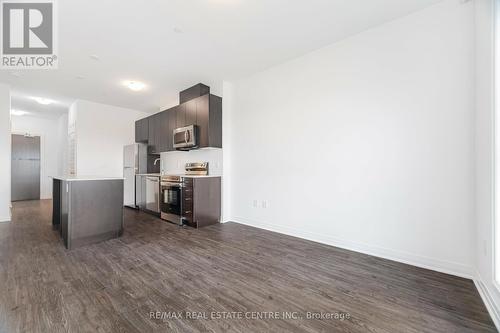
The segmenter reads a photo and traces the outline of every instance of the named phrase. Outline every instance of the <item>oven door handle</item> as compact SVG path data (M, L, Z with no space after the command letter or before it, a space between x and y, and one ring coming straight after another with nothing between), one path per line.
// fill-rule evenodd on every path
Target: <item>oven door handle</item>
M166 187L177 187L181 188L182 186L182 184L178 183L165 182L161 182L161 186Z

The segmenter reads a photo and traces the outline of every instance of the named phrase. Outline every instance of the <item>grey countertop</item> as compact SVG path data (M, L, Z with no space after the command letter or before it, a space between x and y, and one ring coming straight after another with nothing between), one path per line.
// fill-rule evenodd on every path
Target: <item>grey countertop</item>
M189 178L204 178L217 177L221 177L221 175L194 175L176 174L172 174L168 173L164 175L175 176L177 176ZM151 173L149 174L138 174L135 176L143 176L158 177L165 176L159 173Z
M212 178L221 177L223 176L217 175L180 175L180 176L188 178Z
M57 176L52 176L52 178L64 181L82 181L103 180L122 180L125 178L121 177L100 176L83 175L85 176L75 175L59 175Z

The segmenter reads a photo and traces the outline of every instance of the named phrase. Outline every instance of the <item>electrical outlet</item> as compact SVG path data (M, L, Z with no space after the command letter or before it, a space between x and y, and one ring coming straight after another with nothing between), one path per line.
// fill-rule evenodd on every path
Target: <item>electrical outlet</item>
M265 200L263 200L261 204L262 208L266 209L267 207L268 209L268 202Z
M253 206L254 208L258 208L258 200L254 199L253 202Z

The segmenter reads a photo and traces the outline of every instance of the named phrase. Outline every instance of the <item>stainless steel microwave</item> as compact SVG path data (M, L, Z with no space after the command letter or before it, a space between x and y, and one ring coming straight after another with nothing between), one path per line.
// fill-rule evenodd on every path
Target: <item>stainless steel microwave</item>
M198 129L196 125L185 126L187 127L178 128L173 130L173 147L178 150L187 150L195 148L198 146Z

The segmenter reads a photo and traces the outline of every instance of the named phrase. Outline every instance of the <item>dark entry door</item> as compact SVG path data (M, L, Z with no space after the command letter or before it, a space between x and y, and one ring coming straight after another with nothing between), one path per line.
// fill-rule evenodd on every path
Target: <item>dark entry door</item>
M40 137L36 136L12 135L12 154L11 173L12 177L11 182L11 193L12 201L32 200L40 200Z

